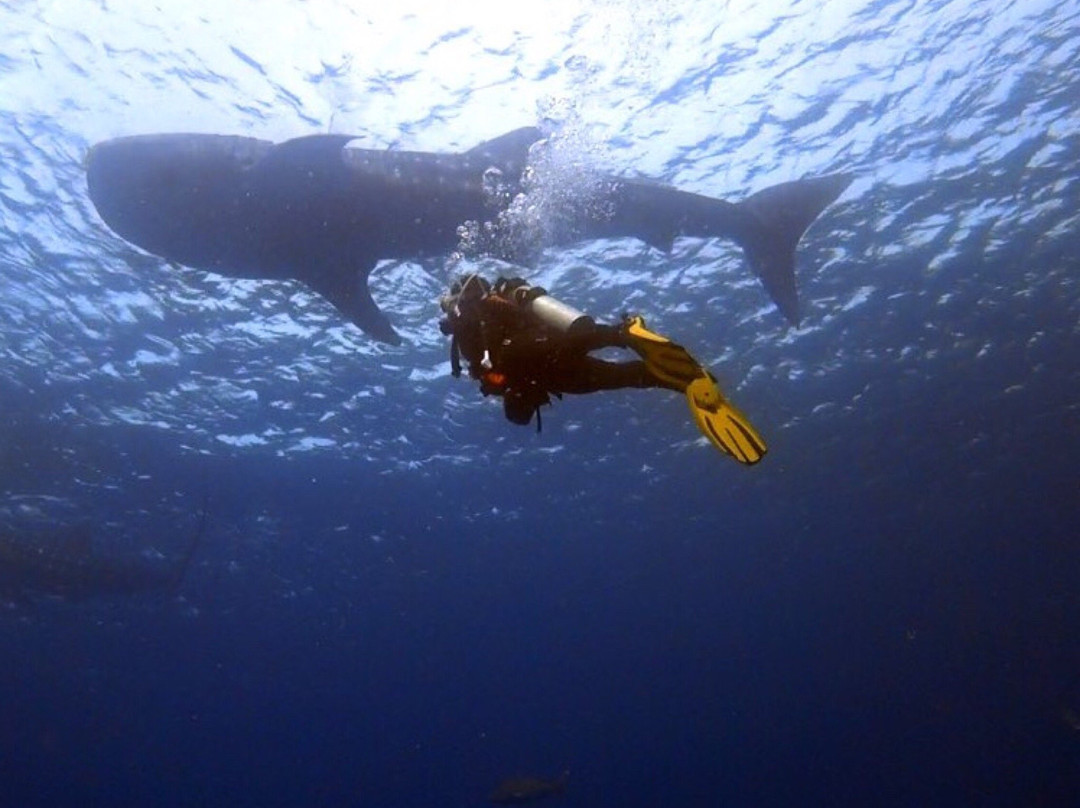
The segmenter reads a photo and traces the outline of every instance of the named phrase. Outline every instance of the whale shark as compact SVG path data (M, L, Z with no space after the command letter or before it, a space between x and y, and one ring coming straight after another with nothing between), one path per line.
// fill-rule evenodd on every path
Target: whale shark
M530 161L530 148L543 138L540 129L525 126L458 154L356 148L357 136L340 134L309 135L278 143L245 136L186 133L136 135L107 140L91 147L86 162L89 195L103 221L118 235L147 252L176 263L237 278L301 281L328 300L342 315L377 340L398 345L400 337L371 296L367 279L377 263L385 259L418 260L450 254L460 243L459 228L467 222L492 222L523 189L522 175ZM765 188L738 202L729 202L646 180L611 177L601 184L600 203L554 237L554 247L591 239L632 237L669 252L676 237L726 238L741 246L753 270L788 322L799 323L794 251L806 228L849 186L851 175L836 174L796 180ZM510 248L493 257L514 260L520 257ZM501 193L490 192L493 176L504 186Z
M103 550L95 543L90 528L85 525L66 526L46 531L15 530L10 527L0 528L0 597L22 599L41 595L76 600L113 596L126 596L158 592L171 593L180 587L204 533L206 516L204 511L197 531L180 556L172 560L153 561L140 555L120 554Z
M489 800L495 804L504 805L525 804L553 796L564 795L570 775L570 771L564 771L558 778L548 779L529 776L512 777L502 781L490 795Z

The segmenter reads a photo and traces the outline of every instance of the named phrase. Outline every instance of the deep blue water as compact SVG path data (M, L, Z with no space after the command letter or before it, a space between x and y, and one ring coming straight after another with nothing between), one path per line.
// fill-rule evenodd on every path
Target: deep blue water
M477 806L506 775L572 773L562 806L1075 805L1080 794L1080 135L1080 7L1074 2L548 4L539 10L352 9L327 3L132 3L0 3L0 526L19 532L90 524L98 545L126 555L181 555L206 510L205 534L179 592L78 600L8 597L0 619L0 806ZM809 231L798 252L803 325L788 329L731 244L681 239L669 256L625 240L550 252L532 277L566 300L607 319L632 306L706 359L770 443L762 465L743 469L699 441L681 401L653 390L565 399L546 412L542 434L512 426L464 380L452 380L434 301L450 276L445 266L387 265L373 276L376 296L409 342L398 349L373 344L300 287L232 281L168 265L111 235L89 203L81 162L89 145L108 137L154 131L232 132L278 140L319 131L356 132L368 147L458 150L543 117L565 122L580 153L615 173L640 173L697 192L734 200L777 181L844 170L858 179Z

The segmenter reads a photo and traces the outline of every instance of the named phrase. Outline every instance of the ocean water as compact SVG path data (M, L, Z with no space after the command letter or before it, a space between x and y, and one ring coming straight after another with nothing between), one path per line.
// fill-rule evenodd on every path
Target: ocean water
M0 520L5 536L89 531L101 553L164 565L200 541L178 589L76 598L5 591L0 619L0 806L477 806L508 775L571 776L562 806L1071 806L1080 796L1080 3L1069 1L558 2L525 4L8 0L0 6ZM88 198L82 160L94 142L128 134L193 130L280 139L321 132L355 133L362 147L455 151L536 122L569 132L575 160L735 201L776 182L846 170L857 179L808 231L797 252L803 323L789 328L731 243L681 238L669 255L628 239L547 251L529 278L602 319L632 308L704 359L770 443L762 464L743 469L702 442L679 398L652 390L567 398L545 412L543 433L513 426L464 379L452 379L435 301L454 273L446 264L384 264L372 276L374 295L407 340L400 348L374 344L302 286L232 280L169 264L122 241L102 223Z

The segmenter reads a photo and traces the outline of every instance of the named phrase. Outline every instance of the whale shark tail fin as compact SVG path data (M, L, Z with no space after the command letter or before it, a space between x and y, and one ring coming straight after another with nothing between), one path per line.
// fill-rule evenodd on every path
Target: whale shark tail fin
M854 178L849 174L836 174L822 177L802 179L765 188L739 204L750 213L757 226L741 240L751 266L782 313L792 324L798 325L800 317L795 276L795 248L804 233L827 206L836 200Z

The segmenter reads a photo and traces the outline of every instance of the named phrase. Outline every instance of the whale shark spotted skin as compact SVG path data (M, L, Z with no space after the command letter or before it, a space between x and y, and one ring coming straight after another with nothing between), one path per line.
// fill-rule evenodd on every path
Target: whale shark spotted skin
M331 302L346 318L377 340L397 344L401 338L369 294L368 275L384 259L412 260L449 254L460 244L459 228L467 221L495 221L506 199L519 192L531 145L542 137L538 128L517 129L460 154L356 149L351 135L312 135L279 143L242 136L179 133L122 137L94 145L86 161L89 195L105 223L125 240L167 260L232 277L302 281ZM799 318L793 252L804 231L850 183L849 175L830 175L771 186L735 204L651 182L613 178L603 184L600 214L580 214L574 225L556 238L556 245L597 238L635 237L664 250L679 236L728 238L743 247L752 268L786 318L796 324ZM502 177L508 193L490 194L490 177ZM513 261L518 255L495 255Z

